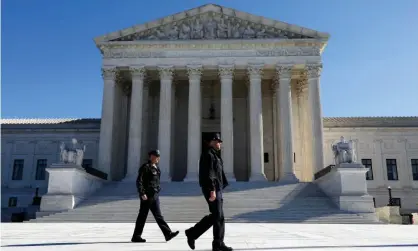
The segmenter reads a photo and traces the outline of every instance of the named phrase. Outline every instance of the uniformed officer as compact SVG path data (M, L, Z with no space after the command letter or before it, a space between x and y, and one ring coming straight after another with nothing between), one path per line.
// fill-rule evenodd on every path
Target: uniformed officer
M167 242L178 235L180 231L172 232L162 215L160 208L159 194L160 190L160 181L161 171L157 165L160 158L160 150L153 150L149 152L149 158L148 162L142 165L139 170L136 182L137 189L140 197L140 209L138 214L134 231L131 241L134 242L146 242L146 240L141 237L148 214L150 209L159 227L163 233Z
M222 141L219 134L215 133L211 135L205 140L206 146L203 150L200 158L199 169L199 183L201 187L203 195L208 204L209 208L210 214L205 216L194 226L186 230L187 242L190 248L194 250L195 248L195 241L213 225L213 234L212 251L232 251L233 249L225 245L224 241L225 229L225 222L223 210L223 191L228 184L223 168L223 162L220 155L220 150Z

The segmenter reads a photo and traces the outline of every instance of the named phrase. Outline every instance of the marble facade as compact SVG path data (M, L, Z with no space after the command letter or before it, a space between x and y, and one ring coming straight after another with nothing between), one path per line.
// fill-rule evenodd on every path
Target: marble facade
M108 174L108 179L116 181L135 179L138 167L146 158L148 149L159 148L162 153L160 166L164 180L183 181L196 181L202 134L210 132L220 132L224 142L222 152L226 172L231 180L242 181L262 180L292 182L313 180L314 173L333 163L331 145L342 136L355 141L359 159L372 159L374 179L368 181L369 191L376 199L377 206L385 203L387 185L391 186L395 195L404 198L408 208L418 208L413 199L418 193L418 182L412 178L411 160L418 159L418 118L322 118L320 90L321 56L328 39L328 34L256 16L216 5L209 4L148 23L108 34L94 39L102 55L103 98L101 119L62 119L2 120L2 190L9 191L2 202L20 191L27 193L36 187L46 189L48 176L41 180L34 179L38 160L46 158L48 165L58 161L59 143L75 137L87 146L84 158L91 161L93 167ZM399 180L388 180L385 159L397 159ZM12 180L15 159L22 159L24 163L21 179ZM25 204L26 199L18 201Z
M158 148L164 157L160 163L164 180L179 179L187 181L196 179L201 146L202 133L220 132L225 141L222 152L227 174L233 180L265 180L265 162L281 166L282 179L294 182L298 180L294 171L296 134L301 144L307 144L304 154L305 162L312 162L313 168L306 176L312 179L313 172L324 168L323 152L322 115L319 88L320 73L322 68L321 53L326 45L329 35L319 32L255 16L219 6L210 4L152 22L98 37L95 41L103 56L102 72L104 84L101 131L99 149L99 165L101 170L109 174L109 178L119 180L118 170L122 165L127 165L127 179L132 179L141 161L138 152L142 157L149 148ZM292 129L303 124L307 132L300 136L298 130ZM216 113L205 119L205 113L209 110ZM180 166L185 166L187 173L181 174ZM299 118L294 116L294 112L306 115ZM150 137L146 141L143 136Z

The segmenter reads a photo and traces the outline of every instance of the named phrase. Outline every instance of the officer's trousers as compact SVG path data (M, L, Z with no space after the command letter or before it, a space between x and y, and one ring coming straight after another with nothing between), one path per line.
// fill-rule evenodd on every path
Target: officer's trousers
M188 234L189 238L197 239L211 227L213 226L213 246L220 246L224 244L225 226L225 222L223 210L223 198L222 191L216 191L216 200L212 202L209 201L210 195L210 191L202 190L207 203L208 203L210 214L203 217L196 225L189 229Z
M158 193L150 196L147 195L148 199L146 200L141 200L139 213L137 217L136 223L133 235L136 236L140 236L142 235L145 224L148 214L149 211L151 210L156 222L161 230L163 234L166 238L170 235L171 231L171 230L168 225L165 221L162 215L160 208L160 204L159 197Z

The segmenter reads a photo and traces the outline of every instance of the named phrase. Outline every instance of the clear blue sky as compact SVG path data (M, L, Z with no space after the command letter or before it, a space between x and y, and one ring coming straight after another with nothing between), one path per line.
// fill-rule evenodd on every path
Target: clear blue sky
M322 103L324 116L418 116L418 0L261 0L199 1L183 0L15 0L2 0L2 118L19 117L101 117L102 87L103 83L100 75L101 59L100 54L93 41L94 37L159 18L208 3L213 3L321 31L330 32L331 38L323 56L324 68L321 81ZM344 107L342 97L347 99Z

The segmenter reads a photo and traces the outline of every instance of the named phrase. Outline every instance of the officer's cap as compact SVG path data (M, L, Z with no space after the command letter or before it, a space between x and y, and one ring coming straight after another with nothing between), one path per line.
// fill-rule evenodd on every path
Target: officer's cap
M149 151L148 155L151 156L152 155L158 157L160 157L160 151L158 149L154 149L154 150Z
M224 141L222 141L219 133L211 133L207 136L209 137L205 140L210 141L217 141L222 143Z

